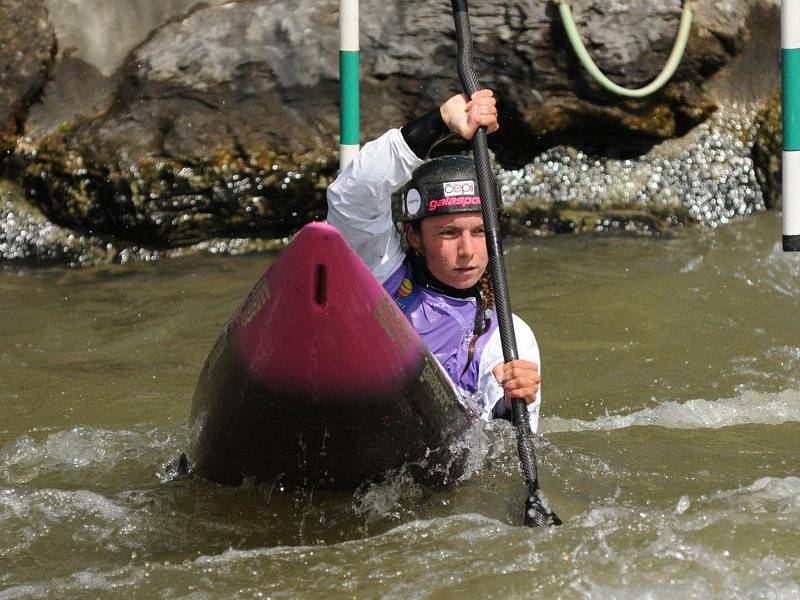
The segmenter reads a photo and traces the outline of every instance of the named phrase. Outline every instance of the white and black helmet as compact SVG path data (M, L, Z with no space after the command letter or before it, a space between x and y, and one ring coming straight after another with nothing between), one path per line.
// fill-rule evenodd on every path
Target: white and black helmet
M409 222L432 216L462 212L481 212L481 200L474 163L468 157L451 155L434 158L415 169L410 181L400 189L399 218L400 222Z

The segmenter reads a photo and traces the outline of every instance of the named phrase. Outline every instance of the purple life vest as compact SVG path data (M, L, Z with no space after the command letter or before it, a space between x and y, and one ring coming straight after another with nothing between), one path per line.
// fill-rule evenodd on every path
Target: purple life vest
M410 266L406 260L384 283L384 287L394 299L456 386L464 393L474 394L477 390L481 354L492 333L498 327L495 311L488 311L486 317L492 320L490 325L476 342L474 355L468 364L470 342L473 338L476 312L476 301L475 297L455 298L421 286L414 282Z

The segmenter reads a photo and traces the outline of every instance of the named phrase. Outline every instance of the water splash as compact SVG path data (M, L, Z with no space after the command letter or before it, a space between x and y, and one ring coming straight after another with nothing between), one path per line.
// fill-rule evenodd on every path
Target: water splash
M387 518L398 520L402 517L412 517L414 513L414 505L429 492L420 480L427 480L431 478L430 468L425 461L418 463L404 465L401 469L387 473L385 478L378 482L369 482L359 488L353 495L353 512L357 516L365 519L368 523ZM449 463L435 469L441 474L441 478L434 476L438 482L440 478L445 484L454 483L447 479L453 462L459 461L459 467L454 471L460 473L456 482L467 481L480 472L491 457L506 452L509 445L500 431L504 427L498 423L488 423L478 420L454 441L448 449Z
M370 483L355 492L353 502L353 511L357 516L365 519L368 523L387 518L400 519L405 512L403 505L407 501L420 498L424 493L423 489L405 469L401 469L399 472L392 474L385 480L379 483Z

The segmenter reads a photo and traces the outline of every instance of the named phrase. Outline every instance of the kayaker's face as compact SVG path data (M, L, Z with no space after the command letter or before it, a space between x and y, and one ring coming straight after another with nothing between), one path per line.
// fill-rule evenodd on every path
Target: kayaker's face
M407 235L409 244L424 256L429 271L444 284L459 289L466 289L476 284L485 272L488 262L488 256L485 239L483 222L481 214L476 212L450 214L424 218L421 222L419 231L409 227Z

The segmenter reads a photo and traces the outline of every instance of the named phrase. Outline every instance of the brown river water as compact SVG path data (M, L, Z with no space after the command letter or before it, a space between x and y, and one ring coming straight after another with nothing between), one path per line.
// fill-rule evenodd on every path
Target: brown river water
M283 492L250 485L230 489L176 474L172 465L188 442L187 420L195 382L220 327L273 258L269 255L199 257L86 269L2 267L0 277L0 599L48 597L223 598L528 598L538 593L548 598L799 598L800 592L800 257L779 250L780 222L775 214L762 214L717 228L670 238L601 235L506 241L513 308L535 329L543 357L542 438L537 441L543 489L565 524L557 529L521 528L524 495L512 432L505 422L474 426L464 441L473 451L464 480L441 492L423 489L402 473L353 493Z

